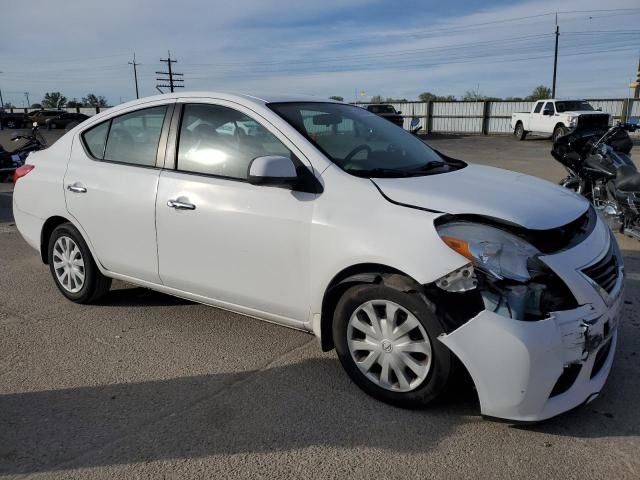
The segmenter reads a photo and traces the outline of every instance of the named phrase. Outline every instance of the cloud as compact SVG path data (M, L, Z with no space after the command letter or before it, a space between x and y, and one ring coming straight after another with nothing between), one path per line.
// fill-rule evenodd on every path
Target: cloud
M159 60L170 49L179 61L175 68L183 73L188 89L300 92L325 96L338 94L351 99L356 88L373 95L414 98L422 91L459 95L479 85L482 93L494 96L527 95L537 84L551 84L554 16L547 13L598 10L608 11L559 14L561 35L558 83L560 96L624 96L627 92L626 86L635 73L638 52L631 48L640 42L637 26L640 11L623 14L608 10L638 7L633 0L610 0L605 6L598 0L560 0L481 5L465 2L448 9L439 2L433 4L368 0L344 1L246 0L224 1L186 0L179 2L143 0L112 0L105 2L33 0L14 4L3 12L3 36L13 43L2 42L3 71L0 80L5 98L19 105L22 91L30 91L32 100L41 98L45 91L62 90L68 98L92 92L105 95L113 102L130 99L134 94L130 58L134 50L142 65L138 71L143 95L155 94L155 71L165 69ZM592 33L611 30L629 30L628 34ZM503 20L525 17L515 22Z

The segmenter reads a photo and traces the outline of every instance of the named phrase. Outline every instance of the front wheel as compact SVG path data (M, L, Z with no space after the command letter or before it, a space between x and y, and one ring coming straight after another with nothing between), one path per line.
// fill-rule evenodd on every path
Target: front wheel
M514 134L517 139L521 141L525 139L527 134L522 123L520 122L519 121L514 130Z
M442 326L424 300L418 295L401 292L382 285L358 285L347 290L339 301L334 314L333 336L338 356L343 367L352 380L365 392L384 402L407 408L424 407L441 395L445 390L452 372L452 354L437 338L443 331Z
M111 279L103 275L99 270L86 243L76 228L71 223L66 223L59 226L53 231L48 243L48 258L50 270L57 287L65 297L77 303L91 303L103 297L109 290L111 283Z
M554 129L552 137L553 143L556 143L558 139L567 134L567 130L564 126L560 125Z

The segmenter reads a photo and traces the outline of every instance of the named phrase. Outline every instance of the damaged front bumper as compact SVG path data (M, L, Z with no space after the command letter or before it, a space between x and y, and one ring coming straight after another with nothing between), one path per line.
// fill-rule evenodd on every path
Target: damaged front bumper
M520 422L532 422L547 419L594 399L603 387L611 368L616 347L619 316L623 295L624 272L618 248L611 234L601 221L593 232L584 242L569 250L540 258L564 280L578 302L578 308L550 313L547 318L534 321L522 321L485 309L450 333L438 337L464 364L475 383L483 416ZM618 258L615 285L606 293L583 272L608 254Z

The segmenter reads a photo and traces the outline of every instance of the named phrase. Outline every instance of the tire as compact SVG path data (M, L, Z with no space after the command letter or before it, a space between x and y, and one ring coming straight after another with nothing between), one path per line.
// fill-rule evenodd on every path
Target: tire
M514 134L517 139L521 141L523 141L526 137L527 133L524 129L522 122L518 122L514 130Z
M552 136L552 140L554 144L560 137L561 137L567 134L567 130L564 126L560 125L556 126L554 130Z
M13 120L8 120L6 123L6 127L10 129L14 129L17 128L17 125L15 121Z
M50 270L57 287L65 297L74 302L83 304L95 302L108 293L111 283L111 278L104 276L99 270L86 243L76 228L71 223L65 223L55 228L51 235L48 245L48 258Z
M406 408L424 408L445 392L453 372L453 354L436 338L445 331L429 306L419 295L401 292L382 285L365 284L352 287L345 292L336 306L332 328L336 351L343 368L358 387L375 398L390 404ZM397 332L405 326L407 332L395 339L389 331L384 335L377 335L371 316L389 322L386 318L390 309L399 308L392 317L393 331ZM400 350L408 348L407 342L411 342L411 354ZM366 349L358 351L358 346L366 344ZM418 368L409 368L409 363ZM362 333L368 328L369 334Z

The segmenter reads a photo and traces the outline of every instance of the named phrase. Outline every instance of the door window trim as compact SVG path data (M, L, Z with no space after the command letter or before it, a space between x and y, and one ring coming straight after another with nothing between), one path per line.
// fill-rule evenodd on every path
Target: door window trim
M153 105L138 109L130 110L108 118L102 122L97 123L91 126L79 133L80 141L85 154L90 160L101 163L123 165L151 169L162 169L164 165L165 152L167 147L167 141L169 132L170 124L166 119L172 119L176 106L175 102ZM105 159L106 148L113 120L126 115L158 107L167 107L165 114L156 152L155 165L143 165L135 163ZM97 127L108 122L108 127L102 154L103 158L98 158L93 155L86 144L85 133Z

